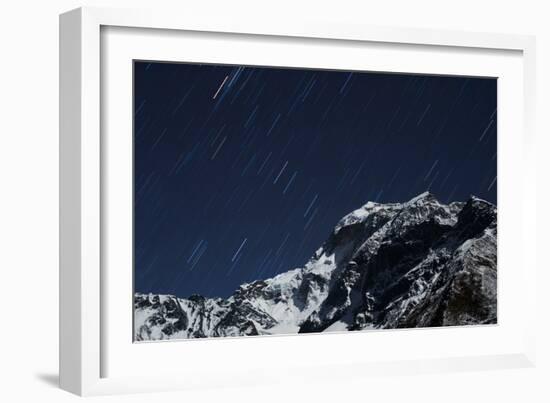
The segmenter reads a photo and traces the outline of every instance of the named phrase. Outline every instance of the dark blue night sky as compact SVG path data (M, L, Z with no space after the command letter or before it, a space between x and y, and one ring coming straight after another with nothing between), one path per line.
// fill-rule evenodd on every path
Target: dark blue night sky
M327 237L340 218L370 200L381 202L403 202L428 189L442 202L463 201L473 194L496 204L496 113L497 81L493 79L212 65L134 62L135 116L134 142L135 196L135 291L168 294L184 297L194 294L226 297L241 284L302 266Z

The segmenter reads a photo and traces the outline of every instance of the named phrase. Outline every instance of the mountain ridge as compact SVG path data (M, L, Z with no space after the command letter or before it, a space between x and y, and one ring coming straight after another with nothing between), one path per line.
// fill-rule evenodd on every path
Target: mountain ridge
M270 278L243 284L228 298L208 298L196 295L186 298L164 295L136 293L134 297L135 341L206 337L215 337L353 330L483 324L496 323L496 263L497 207L472 195L466 202L440 203L431 192L425 192L404 203L376 203L370 201L342 218L326 240L303 267L293 269Z

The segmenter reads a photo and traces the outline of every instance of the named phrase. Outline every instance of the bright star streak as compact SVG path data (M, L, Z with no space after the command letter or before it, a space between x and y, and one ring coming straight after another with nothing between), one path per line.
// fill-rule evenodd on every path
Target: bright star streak
M225 78L218 89L214 95L212 99L216 99L217 96L228 79L229 76L226 76Z
M245 238L236 252L231 260L232 262L236 260L235 259L247 241L247 238Z
M288 164L288 162L287 160L281 169L279 173L275 179L273 183L274 184L276 184L278 180L282 174L284 170Z

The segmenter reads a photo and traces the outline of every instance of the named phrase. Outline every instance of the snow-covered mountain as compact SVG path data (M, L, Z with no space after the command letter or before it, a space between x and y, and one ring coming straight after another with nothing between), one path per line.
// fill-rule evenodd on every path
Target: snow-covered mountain
M168 295L135 294L135 337L136 341L189 338L312 332L483 324L497 323L497 208L490 203L472 196L467 202L441 203L430 193L426 192L405 203L381 204L370 202L342 218L326 241L302 268L294 269L271 278L241 285L228 299L215 299L194 295L186 299Z

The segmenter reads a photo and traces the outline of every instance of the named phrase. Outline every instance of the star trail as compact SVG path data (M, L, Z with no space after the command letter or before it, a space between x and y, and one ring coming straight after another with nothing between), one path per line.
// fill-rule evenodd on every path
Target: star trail
M340 218L369 201L384 202L403 202L429 189L442 202L463 201L473 194L496 204L497 186L497 79L460 77L220 65L150 62L135 61L134 66L134 239L135 291L185 296L195 295L227 297L242 283L269 277L303 265L327 237Z

